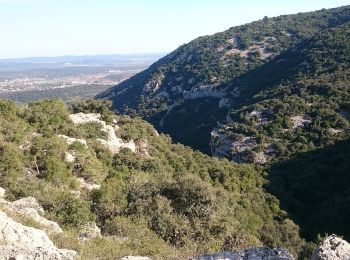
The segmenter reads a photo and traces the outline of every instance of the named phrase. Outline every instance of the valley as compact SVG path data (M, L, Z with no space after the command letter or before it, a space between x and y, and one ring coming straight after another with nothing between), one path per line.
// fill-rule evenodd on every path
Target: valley
M77 100L92 98L99 93L127 79L146 68L153 62L159 58L161 54L148 55L123 56L119 55L79 56L16 59L8 60L0 60L0 98L9 98L24 103L44 98L60 98L68 102L73 102Z
M74 259L169 260L191 259L196 260L242 259L267 260L350 260L350 227L348 220L350 205L350 5L336 8L264 18L210 35L198 37L167 54L110 55L47 57L0 60L0 226L3 230L0 239L0 259L21 259L23 254L29 259L69 260Z

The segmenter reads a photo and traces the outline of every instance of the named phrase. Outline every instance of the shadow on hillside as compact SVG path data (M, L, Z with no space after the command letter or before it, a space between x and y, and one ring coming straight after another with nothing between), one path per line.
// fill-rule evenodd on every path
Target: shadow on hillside
M272 166L270 170L269 179L269 183L266 188L271 193L279 199L281 203L281 208L287 211L290 217L300 226L302 235L309 240L316 240L317 234L334 233L342 236L349 241L350 237L350 225L349 221L350 211L350 140L345 140L321 149L299 155L292 159Z

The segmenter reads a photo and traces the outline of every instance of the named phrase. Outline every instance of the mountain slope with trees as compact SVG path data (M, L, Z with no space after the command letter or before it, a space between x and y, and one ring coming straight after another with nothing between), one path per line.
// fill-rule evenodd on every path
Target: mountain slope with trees
M347 211L348 162L345 158L349 151L347 143L350 137L350 6L264 19L248 24L231 28L227 31L210 36L201 37L179 48L141 73L100 95L99 98L111 99L115 110L144 117L159 130L172 136L174 141L183 143L219 158L225 158L234 163L251 163L266 170L268 182L265 187L280 200L282 208L288 212L288 216L298 223L305 238L315 241L319 235L335 232L348 238Z
M271 62L279 60L279 56L308 41L322 31L342 25L350 20L350 6L293 15L288 15L272 18L265 18L259 21L232 28L226 31L210 36L201 37L179 48L154 64L148 69L138 74L115 87L100 94L98 98L112 99L115 109L134 115L140 115L154 125L158 130L170 134L174 140L189 145L210 154L209 147L210 133L217 126L217 122L225 122L228 111L237 108L236 104L244 105L258 90L254 84L249 82L249 74L258 71ZM268 83L270 79L266 76L262 81ZM286 76L283 71L280 80ZM244 86L240 81L246 82L248 86Z
M350 72L349 68L350 62L350 45L348 40L350 36L350 22L340 26L320 32L311 39L282 54L275 59L254 71L234 80L233 84L241 89L247 89L244 100L231 96L232 103L235 103L227 117L227 121L214 130L212 134L212 149L214 154L227 157L238 162L253 162L264 163L268 161L279 159L288 159L294 154L311 150L331 144L337 140L345 139L349 137ZM249 86L254 86L253 91Z
M350 239L350 227L348 224L348 218L350 211L349 195L350 171L350 140L348 139L307 153L301 154L290 160L276 164L270 169L268 190L274 194L280 199L282 207L286 209L292 218L300 225L303 236L311 240L316 238L318 234L331 233L336 233L342 235L346 239Z

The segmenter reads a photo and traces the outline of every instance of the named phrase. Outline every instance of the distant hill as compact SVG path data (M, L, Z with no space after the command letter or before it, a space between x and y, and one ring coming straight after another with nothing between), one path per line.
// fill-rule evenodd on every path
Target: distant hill
M348 122L343 115L348 113L347 106L349 100L347 84L348 80L348 23L350 19L350 6L345 6L340 8L268 18L233 28L215 35L202 37L180 47L154 64L148 69L97 96L97 97L112 100L116 110L135 115L140 115L155 125L158 130L170 134L175 140L220 157L225 157L238 162L253 162L262 163L281 157L287 157L296 152L312 149L348 136ZM322 122L327 116L328 122ZM285 113L282 118L278 114Z
M117 62L128 60L126 61L135 60L144 60L144 61L148 60L153 61L162 57L165 53L147 53L143 54L135 54L125 55L121 54L99 55L93 55L59 56L34 57L21 58L5 59L0 59L0 64L3 63L44 63L84 63L84 64L88 63L101 62L99 63L106 62L114 62L119 61Z

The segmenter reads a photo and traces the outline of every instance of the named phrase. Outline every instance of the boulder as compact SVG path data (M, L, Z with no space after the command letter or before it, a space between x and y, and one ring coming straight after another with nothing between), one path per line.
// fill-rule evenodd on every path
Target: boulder
M292 260L296 259L293 256L287 249L283 248L278 248L258 247L255 247L247 249L244 252L244 259L259 260L257 259L272 260L282 259L285 260Z
M49 220L42 216L44 214L44 210L40 205L35 198L31 197L27 197L11 202L7 201L0 197L0 204L7 210L16 214L19 214L31 219L36 222L49 234L58 234L63 232L59 225L55 222ZM5 193L4 189L0 187L0 193L3 189L3 193Z
M243 259L243 256L238 253L228 252L221 252L219 253L211 254L207 255L203 255L196 258L193 260L239 260Z
M30 260L34 259L63 260L73 259L77 254L75 251L62 249L58 249L49 238L44 231L31 227L25 226L8 217L6 213L0 211L0 259L26 259Z
M43 229L49 234L58 234L63 233L62 229L60 227L56 222L52 221L49 220L41 216L35 209L31 208L26 208L18 210L18 213L22 214L25 216L30 218L42 226Z
M101 231L99 227L97 226L95 222L90 222L85 225L84 226L81 230L79 235L79 239L85 241L85 240L89 240L92 238L97 237L101 237Z
M252 247L243 251L237 252L224 252L207 255L199 256L193 260L295 260L292 254L287 250L283 248L256 247Z
M43 214L44 212L43 208L40 205L35 198L31 197L27 197L14 201L11 203L13 207L14 207L18 210L24 209L27 208L35 209L38 212Z
M320 246L315 249L312 255L311 260L349 260L350 258L350 244L346 241L339 237L333 234L332 234L323 241Z

